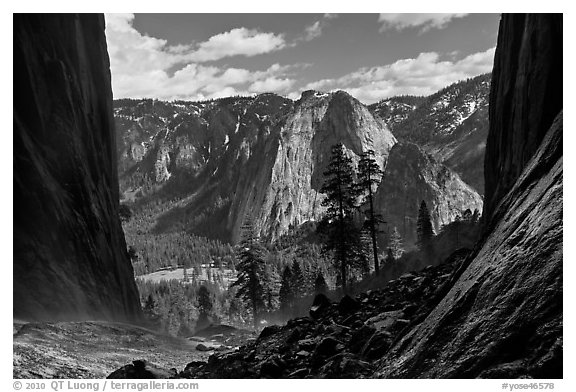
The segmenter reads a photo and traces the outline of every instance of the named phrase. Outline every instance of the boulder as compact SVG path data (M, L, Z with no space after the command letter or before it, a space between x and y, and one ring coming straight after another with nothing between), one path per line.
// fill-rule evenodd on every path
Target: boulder
M323 357L331 356L337 353L337 348L341 343L341 342L331 337L326 337L319 343L314 352L314 354L317 358L318 356Z
M274 355L269 358L263 362L260 368L260 378L279 378L283 375L284 364L282 360L278 356Z
M331 305L331 301L323 294L321 293L316 295L314 299L311 307L309 312L311 317L315 319L321 316Z
M259 340L262 339L266 338L275 334L281 331L283 327L276 325L270 325L272 326L268 326L263 329L258 337Z
M202 361L193 361L189 363L188 363L182 372L179 373L179 377L184 378L194 378L194 377L198 371L204 367L207 363Z
M136 360L131 364L129 364L111 373L106 379L164 379L175 378L177 377L177 373L175 369L167 370L159 368L144 360Z
M360 306L358 302L348 295L345 295L340 301L337 306L337 309L341 315L346 315L350 314L359 310Z
M196 350L205 352L206 351L210 351L214 349L212 346L208 346L202 343L197 344L195 348L197 349Z

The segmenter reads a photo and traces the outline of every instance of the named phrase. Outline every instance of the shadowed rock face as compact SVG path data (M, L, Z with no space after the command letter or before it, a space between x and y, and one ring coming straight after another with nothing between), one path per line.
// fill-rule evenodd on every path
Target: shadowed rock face
M47 320L68 319L109 319L128 320L137 318L140 313L139 301L122 229L118 217L118 189L109 66L102 15L14 15L14 262L14 318Z
M494 64L489 113L490 133L487 142L485 160L485 182L486 198L484 216L489 218L496 209L498 203L512 187L537 149L558 113L562 108L563 87L562 80L562 34L563 18L562 14L529 15L520 14L504 17L500 24L498 40Z
M544 15L504 15L501 21L490 102L491 119L486 160L487 205L484 211L487 221L484 238L455 276L452 288L425 320L402 338L381 361L377 375L381 377L427 377L562 378L562 275L563 235L562 96L562 16Z

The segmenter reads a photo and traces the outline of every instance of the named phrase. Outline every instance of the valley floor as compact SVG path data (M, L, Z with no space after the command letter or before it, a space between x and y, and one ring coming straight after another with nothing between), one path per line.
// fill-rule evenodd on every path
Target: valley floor
M119 323L103 322L24 323L15 321L13 340L13 377L25 379L32 378L104 378L114 370L137 359L144 359L164 369L181 368L183 364L196 360L206 360L210 353L196 350L198 342L161 335L156 332L137 326Z

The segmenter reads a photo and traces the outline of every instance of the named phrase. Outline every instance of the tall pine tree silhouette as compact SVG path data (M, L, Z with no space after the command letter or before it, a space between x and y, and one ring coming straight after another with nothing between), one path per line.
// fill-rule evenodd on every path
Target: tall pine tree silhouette
M369 232L371 237L375 272L377 276L379 273L379 266L378 255L377 236L379 224L383 222L382 217L374 212L373 193L380 182L383 174L375 159L375 154L373 150L368 150L361 154L358 166L358 181L357 185L360 193L364 195L368 206L365 212L366 218L365 225Z
M424 252L429 252L430 248L431 240L433 238L434 234L430 213L426 204L425 201L422 201L419 210L417 221L417 244L420 250Z
M293 282L291 269L289 265L284 268L282 276L280 291L279 290L280 309L284 314L288 314L291 310L293 304L294 298L294 292L292 286L292 282Z
M242 240L238 246L237 257L239 261L237 265L237 279L230 287L238 287L238 291L236 297L241 298L251 309L253 317L254 328L258 327L260 313L265 306L264 300L265 296L265 292L263 283L266 279L266 273L264 257L265 253L265 249L261 244L252 221L247 217L241 230L242 234Z
M339 280L345 292L347 288L347 276L349 268L355 258L355 254L360 247L359 240L359 232L354 226L352 219L353 212L356 208L356 188L354 182L352 160L345 155L342 143L332 147L330 164L324 174L326 179L320 192L326 194L326 198L322 201L322 205L327 207L327 212L324 218L328 238L324 248L329 251L334 251L335 266L339 271Z
M304 275L302 269L298 260L295 260L292 265L291 269L292 275L292 280L291 285L293 293L295 298L302 298L305 294L305 282Z

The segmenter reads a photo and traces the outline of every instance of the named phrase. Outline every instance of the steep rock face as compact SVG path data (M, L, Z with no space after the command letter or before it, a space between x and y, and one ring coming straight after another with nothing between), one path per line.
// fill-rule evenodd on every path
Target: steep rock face
M481 248L449 292L424 321L401 340L381 362L378 377L466 378L474 377L491 378L553 378L562 377L562 237L563 233L562 220L562 116L559 115L543 143L510 192L501 202L493 215L496 223Z
M452 277L454 283L447 294L424 320L395 345L380 363L378 375L382 377L490 377L507 378L526 377L549 378L562 377L562 290L563 221L562 212L563 192L562 125L561 100L562 82L561 53L562 41L562 15L503 15L500 27L491 100L491 118L486 165L487 201L484 214L487 223L485 237L457 274ZM546 120L556 107L555 120L551 126ZM502 120L512 121L512 126L503 127ZM501 145L502 140L512 144Z
M390 149L396 141L383 122L375 119L366 107L345 92L325 93L306 91L297 103L270 93L251 98L232 98L202 103L184 102L170 103L154 101L117 101L115 110L119 134L118 152L124 162L119 165L122 186L127 193L149 188L148 200L164 196L171 210L160 218L155 230L162 231L183 227L199 234L234 242L239 239L241 226L246 216L252 217L263 237L272 240L286 232L290 226L317 219L322 211L320 190L323 180L323 173L328 164L332 145L343 142L347 154L356 162L360 153L369 149L375 150L379 164L383 165ZM163 187L161 192L154 193L154 187Z
M14 110L14 281L14 317L26 319L109 319L128 320L138 318L140 311L138 296L122 230L118 216L118 185L116 173L115 137L112 113L112 96L103 15L14 15Z
M461 215L466 209L482 211L482 199L475 190L462 181L458 175L444 165L438 162L429 154L413 143L404 142L397 144L392 148L382 181L375 195L375 207L377 211L381 212L389 228L396 227L406 243L415 243L416 227L418 212L421 201L425 201L431 214L432 222L437 233L443 225L454 221L457 215Z
M357 164L360 154L369 149L376 151L376 160L382 168L389 151L396 141L386 127L372 116L366 107L345 92L340 91L332 94L313 93L304 95L281 128L277 153L271 173L270 185L266 193L260 214L263 233L268 233L273 239L286 232L290 225L296 225L319 218L324 209L321 205L324 196L319 193L324 181L323 173L329 164L332 145L342 143L348 156Z
M539 15L525 14L505 18L501 21L493 73L493 87L490 94L490 137L487 144L485 164L486 180L486 196L485 215L490 216L496 208L499 201L512 187L537 148L562 106L563 93L562 72L563 47L562 40L563 18L562 14L553 14Z

